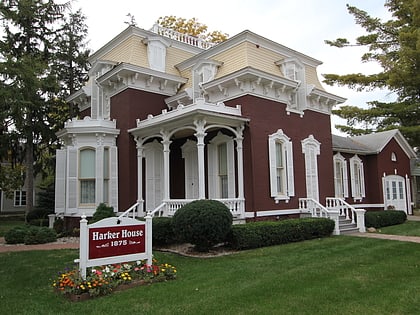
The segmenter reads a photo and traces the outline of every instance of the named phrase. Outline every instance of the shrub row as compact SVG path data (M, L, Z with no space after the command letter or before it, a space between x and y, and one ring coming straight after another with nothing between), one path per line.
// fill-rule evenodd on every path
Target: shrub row
M365 226L369 228L370 227L378 228L388 226L400 224L404 223L408 217L404 211L392 210L387 210L385 211L367 211L365 214Z
M233 248L238 250L249 249L267 246L276 245L312 239L331 235L334 229L335 224L332 220L324 218L305 218L301 219L292 219L273 222L269 221L249 223L240 225L233 225L228 240L229 245Z
M46 227L41 227L26 225L22 225L24 226L20 226L10 229L5 235L5 240L7 244L18 244L23 243L28 245L31 244L42 244L57 241L57 235L55 231Z

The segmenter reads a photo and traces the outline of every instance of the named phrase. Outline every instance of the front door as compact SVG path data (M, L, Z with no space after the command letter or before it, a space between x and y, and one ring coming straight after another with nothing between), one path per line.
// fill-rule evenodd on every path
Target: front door
M404 177L396 175L392 175L384 177L384 191L385 209L390 209L401 210L407 212L407 197Z

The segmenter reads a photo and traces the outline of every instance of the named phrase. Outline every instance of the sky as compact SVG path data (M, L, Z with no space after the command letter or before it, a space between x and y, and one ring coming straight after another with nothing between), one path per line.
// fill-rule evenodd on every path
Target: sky
M318 73L322 82L322 74L327 73L345 74L352 73L374 73L380 70L379 66L372 63L362 63L360 58L363 53L362 48L335 48L324 43L325 39L332 40L341 37L351 40L365 33L363 29L355 23L353 16L348 13L346 3L368 12L372 16L386 20L390 18L390 14L384 6L385 0L245 0L213 0L209 1L173 0L146 1L142 0L76 0L71 3L73 10L81 9L87 19L89 47L95 52L128 26L124 23L130 20L127 14L134 16L137 26L143 29L150 29L159 17L171 15L188 19L194 17L201 23L207 25L209 31L219 30L227 34L231 37L245 30L249 30L276 42L310 56L323 62L318 68ZM352 105L366 108L366 102L376 100L388 102L393 100L393 96L388 91L358 92L345 87L329 86L323 84L327 91L347 99L344 105ZM333 117L332 124L345 124L344 120ZM333 127L333 133L343 135Z

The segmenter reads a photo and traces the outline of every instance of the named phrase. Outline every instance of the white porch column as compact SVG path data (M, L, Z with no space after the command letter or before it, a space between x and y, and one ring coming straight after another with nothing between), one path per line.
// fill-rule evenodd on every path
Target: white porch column
M242 132L244 128L243 124L241 126L237 128L237 136L235 139L236 143L237 159L237 163L238 191L238 198L242 200L244 199L244 189L243 168L243 139Z
M143 150L144 150L142 141L139 137L135 137L137 152L137 167L138 171L137 178L137 187L138 185L137 194L137 202L139 205L137 210L138 212L137 216L138 214L139 216L140 212L144 212L144 202L142 193L143 189L142 185L143 175Z
M205 159L204 152L204 139L206 135L204 127L206 122L204 121L206 120L198 120L200 121L195 120L194 123L196 127L196 131L195 135L197 139L197 146L198 168L198 175L199 195L199 199L205 199L205 167L204 163Z
M164 184L163 199L164 201L168 201L170 198L170 146L171 140L170 142L169 137L166 133L162 132L161 133L163 138L162 142L163 148L163 152L164 172L164 176L163 180Z

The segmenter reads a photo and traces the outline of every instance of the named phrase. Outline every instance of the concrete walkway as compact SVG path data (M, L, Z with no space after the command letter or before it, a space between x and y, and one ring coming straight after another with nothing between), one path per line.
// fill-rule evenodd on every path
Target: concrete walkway
M366 237L371 238L384 239L400 241L411 242L420 243L420 237L412 236L408 236L392 235L388 234L372 233L367 232L365 233L360 233L350 234L351 236ZM420 221L420 216L407 215L407 220L410 221Z

